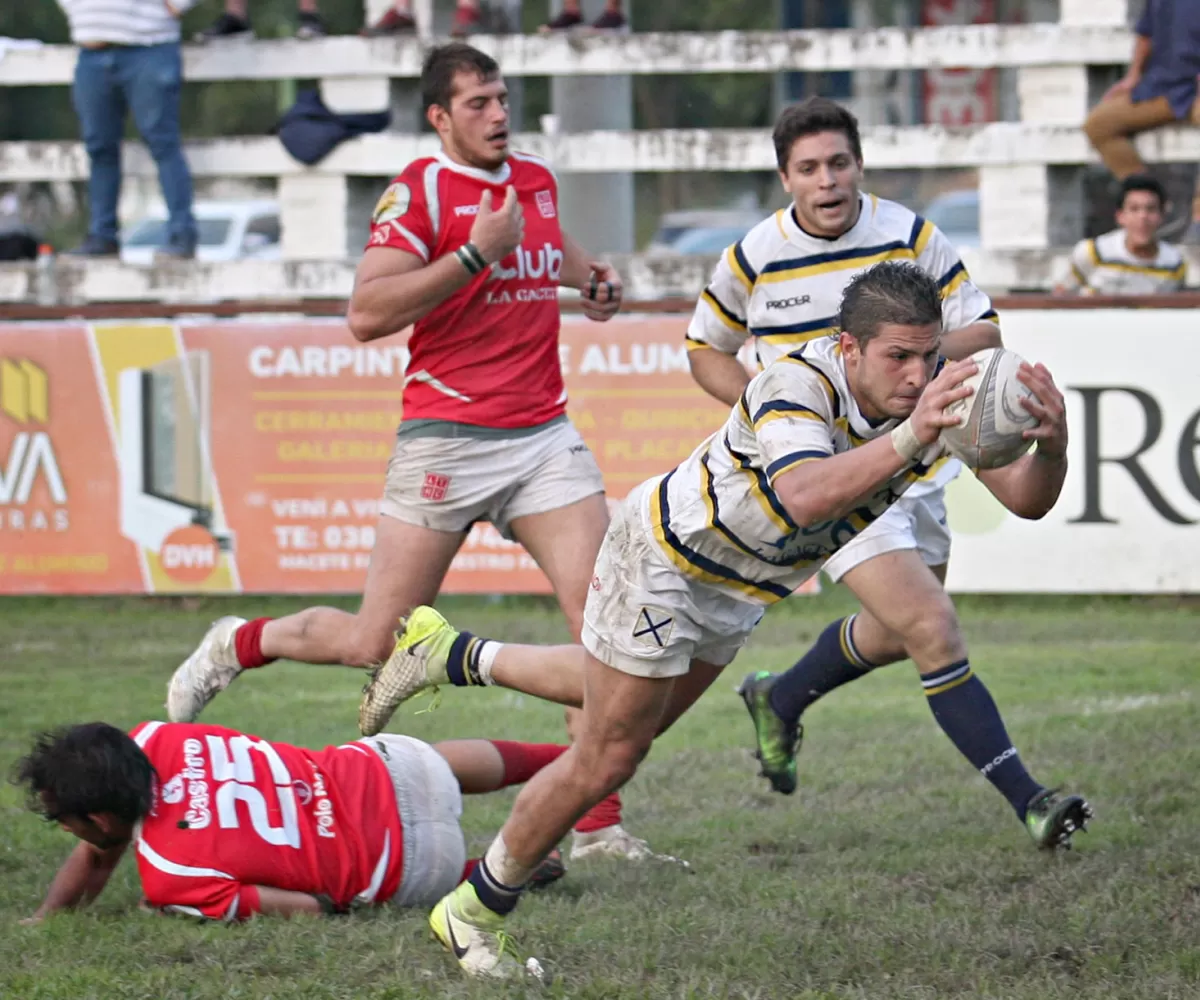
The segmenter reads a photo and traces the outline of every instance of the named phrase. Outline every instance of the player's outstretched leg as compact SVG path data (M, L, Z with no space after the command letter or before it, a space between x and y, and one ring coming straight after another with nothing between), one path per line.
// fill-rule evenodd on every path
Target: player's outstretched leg
M919 671L929 706L938 724L963 755L1005 797L1039 847L1068 847L1072 836L1091 815L1090 806L1079 796L1062 797L1041 785L1028 772L1008 734L997 707L985 685L972 670L954 606L941 584L912 550L885 554L850 571L843 579L873 616L901 637Z
M193 722L208 703L246 669L262 668L278 659L366 668L384 661L393 648L395 621L411 607L432 602L463 537L461 532L446 532L411 524L390 516L379 517L374 544L360 608L355 615L332 607L314 607L277 619L222 618L210 629L195 652L176 670L168 685L167 711L171 722Z
M779 676L763 671L747 676L739 689L755 728L757 751L763 773L775 791L790 795L796 788L796 758L803 739L802 715L811 705L834 690L867 676L873 669L908 658L902 640L865 611L829 623L810 648L793 666ZM945 559L949 550L949 533L935 512L926 512L927 500L912 502L906 496L831 557L822 568L835 584L855 567L870 566L879 555L900 550L921 551L923 559L938 558L944 564L930 567L938 579L944 579Z
M541 647L506 644L455 630L439 612L428 606L419 606L401 624L392 653L382 665L374 671L363 692L359 714L360 732L370 736L382 730L398 706L424 691L436 691L443 686L460 687L498 685L556 703L578 707L583 700L582 667L584 651L578 646Z

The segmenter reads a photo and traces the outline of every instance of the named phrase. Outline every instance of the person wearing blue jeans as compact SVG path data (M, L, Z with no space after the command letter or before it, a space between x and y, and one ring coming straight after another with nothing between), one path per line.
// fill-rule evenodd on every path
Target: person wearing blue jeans
M190 3L180 0L170 5L160 0L130 0L117 14L107 0L59 0L70 21L73 39L80 47L73 87L73 103L80 120L82 137L90 160L89 193L90 215L88 237L73 253L82 256L115 256L119 251L117 210L121 181L121 143L127 117L131 115L156 164L169 219L167 246L159 253L172 258L192 258L196 250L196 226L192 211L193 191L191 175L181 146L180 99L182 80L179 16Z

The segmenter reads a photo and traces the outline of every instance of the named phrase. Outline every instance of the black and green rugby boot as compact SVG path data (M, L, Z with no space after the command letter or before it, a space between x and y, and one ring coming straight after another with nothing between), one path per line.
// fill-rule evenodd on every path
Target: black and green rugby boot
M755 727L757 749L755 755L761 766L761 774L768 779L774 791L787 795L793 794L797 787L796 759L803 737L803 728L798 721L790 725L781 718L770 704L769 696L776 679L771 672L763 670L747 676L738 689Z

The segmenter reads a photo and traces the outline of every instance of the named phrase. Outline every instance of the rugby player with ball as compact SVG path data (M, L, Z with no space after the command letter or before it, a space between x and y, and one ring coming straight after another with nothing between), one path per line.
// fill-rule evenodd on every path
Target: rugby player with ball
M859 533L885 514L942 456L947 428L956 448L979 432L985 448L996 447L995 396L1012 392L1005 365L984 367L977 395L966 382L982 374L974 360L948 362L941 356L942 298L937 281L915 264L886 261L857 274L845 288L837 319L838 335L813 341L770 364L748 384L724 425L679 466L636 487L614 513L598 557L585 607L581 646L512 646L457 631L430 607L416 608L406 621L395 650L364 695L366 702L393 705L437 685L499 684L532 694L582 702L583 724L575 745L525 785L507 822L470 878L434 907L430 926L468 973L504 976L521 968L504 953L504 922L539 863L590 806L629 780L659 734L683 714L733 660L770 605L789 596ZM984 686L974 675L953 603L928 568L918 563L919 572L857 578L848 584L866 610L898 635L920 672L935 718L970 761L1039 819L1034 838L1047 847L1066 843L1091 815L1084 799L1047 790L1027 773ZM1032 393L1017 404L1033 421L1019 435L1037 448L1000 468L980 469L976 476L1005 507L1022 518L1042 518L1058 500L1066 473L1067 428L1063 398L1045 367L1023 365L1016 375ZM966 417L953 408L975 395Z

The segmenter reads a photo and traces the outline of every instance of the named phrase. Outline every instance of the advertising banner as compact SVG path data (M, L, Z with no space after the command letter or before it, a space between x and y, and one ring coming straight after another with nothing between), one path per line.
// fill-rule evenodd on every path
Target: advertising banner
M307 320L275 323L242 320L205 323L12 324L0 329L0 593L353 592L361 589L372 548L384 473L399 421L406 352L402 337L358 345L340 321ZM704 395L690 378L679 318L628 317L606 324L566 320L560 354L570 396L570 413L604 471L610 503L644 479L671 469L724 420L727 410ZM447 592L547 593L548 583L527 554L487 524L475 524L447 579Z
M258 321L245 319L213 322L9 324L0 328L0 593L360 592L372 549L382 483L401 409L406 349L400 337L358 345L339 320ZM1025 522L1006 512L968 472L947 489L954 541L948 580L951 590L989 592L1200 592L1200 341L1185 310L1008 310L1002 320L1007 345L1049 366L1067 398L1071 431L1070 468L1063 497L1044 521ZM687 369L683 315L627 316L604 325L571 318L564 323L561 354L573 419L597 457L613 504L638 483L677 464L724 419L727 411L696 388ZM448 574L447 593L547 593L549 585L526 553L486 524L476 524ZM1148 325L1168 350L1129 352L1128 329Z

